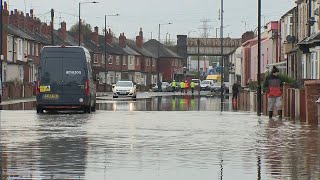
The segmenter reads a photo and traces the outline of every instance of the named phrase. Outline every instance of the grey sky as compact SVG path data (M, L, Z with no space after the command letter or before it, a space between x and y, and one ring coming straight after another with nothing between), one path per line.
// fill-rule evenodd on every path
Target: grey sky
M201 32L198 28L202 26L200 20L206 18L212 20L208 24L211 28L209 36L215 36L216 28L220 26L218 18L218 11L220 7L220 0L97 0L100 4L83 4L81 10L82 10L81 17L87 22L93 26L98 26L102 30L104 23L104 14L114 14L119 13L120 17L108 17L108 24L116 34L118 36L120 32L125 32L126 38L134 38L137 34L141 26L143 29L145 38L149 39L153 31L153 38L158 38L158 24L163 23L172 22L172 25L161 26L161 39L165 39L166 33L170 33L171 38L175 38L177 34L188 34L189 31L197 31L189 33L194 37L198 37ZM58 28L58 23L62 21L67 21L67 28L78 21L78 4L79 0L8 0L10 10L15 9L23 10L33 8L36 15L43 21L50 21L50 9L54 8L56 12L55 23L56 28ZM229 32L231 37L240 37L246 28L242 21L247 21L247 29L255 29L257 22L256 13L257 15L257 0L224 0L225 8L225 25L231 25L225 29L226 37ZM282 15L295 6L294 0L263 0L263 8L262 12L265 16L262 20L267 22L271 20L278 20Z

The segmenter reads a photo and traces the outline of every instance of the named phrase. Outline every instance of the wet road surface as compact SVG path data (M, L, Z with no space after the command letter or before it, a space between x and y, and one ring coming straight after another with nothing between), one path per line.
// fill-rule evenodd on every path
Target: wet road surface
M151 100L151 104L140 105L144 107L130 109L129 103L120 108L111 108L107 105L100 108L108 111L98 111L90 115L73 113L37 115L34 110L19 111L1 110L1 141L2 179L9 179L8 176L36 179L124 179L151 179L155 180L170 179L192 180L197 179L221 179L230 180L239 179L243 180L258 179L319 179L320 175L319 140L320 132L318 128L302 125L287 121L270 121L264 118L258 119L255 114L236 112L218 112L213 109L202 109L208 111L183 111L183 107L170 112L156 111L160 104L161 110L169 105L170 98L163 99L159 104L156 99ZM214 97L207 101L203 100L203 104L219 103ZM107 102L101 104L112 104L115 102ZM152 107L150 111L142 111L149 110L145 106ZM136 100L133 104L140 104Z

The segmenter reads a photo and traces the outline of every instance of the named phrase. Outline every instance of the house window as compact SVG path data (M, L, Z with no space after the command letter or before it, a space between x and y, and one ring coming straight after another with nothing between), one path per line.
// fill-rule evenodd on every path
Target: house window
M31 43L28 42L28 55L31 55Z
M176 59L175 62L175 66L178 66L178 59Z
M156 60L154 59L152 59L152 66L154 67L156 63Z
M19 78L22 83L23 81L24 75L23 66L19 66Z
M139 66L139 64L140 58L137 58L136 61L136 65Z
M113 64L112 60L113 62L112 57L110 54L108 58L108 63L111 64Z
M19 51L18 49L19 55L22 55L23 49L23 45L22 47L23 43L22 45L22 40L19 40L18 43Z
M305 74L306 70L306 59L305 54L302 58L302 69L301 73L303 73L301 75L303 79L306 79L306 72Z
M114 75L112 74L110 74L110 81L112 85L114 82Z
M172 66L174 66L174 60L172 60L171 63Z
M5 63L3 66L3 82L4 82L8 81L6 80L7 74L7 66Z
M102 64L105 64L105 55L103 53L102 58Z
M31 55L34 56L34 43L31 43Z
M147 59L146 64L148 66L150 66L150 59Z
M118 56L116 56L116 65L120 65L120 57Z
M133 57L130 56L129 61L129 65L133 65Z
M122 57L123 61L123 65L126 65L126 57L124 56Z
M98 54L94 54L94 63L97 64L98 62Z
M28 45L27 41L24 41L24 55L26 56L28 52Z
M39 46L40 45L36 44L35 49L35 55L38 56L39 56Z

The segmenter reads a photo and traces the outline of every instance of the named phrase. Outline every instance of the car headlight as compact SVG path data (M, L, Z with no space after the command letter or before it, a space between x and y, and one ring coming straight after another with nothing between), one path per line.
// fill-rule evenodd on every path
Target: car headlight
M134 90L132 89L130 89L130 93L133 93Z

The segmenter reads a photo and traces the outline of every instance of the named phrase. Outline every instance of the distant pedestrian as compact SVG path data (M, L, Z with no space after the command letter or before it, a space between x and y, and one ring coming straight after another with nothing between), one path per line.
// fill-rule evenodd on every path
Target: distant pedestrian
M194 94L195 84L192 80L192 82L190 84L192 94Z
M172 85L172 91L175 92L176 90L176 88L177 84L175 80L173 80Z
M235 101L233 100L237 101L239 92L239 83L235 82L232 87L232 91L233 95L232 100Z
M275 105L278 111L279 118L282 118L282 93L283 83L281 79L279 78L278 73L279 75L279 71L274 65L272 69L271 75L267 76L265 81L264 84L265 91L267 92L268 98L268 106L269 116L270 120L273 116L273 114L274 107Z
M181 93L183 93L185 89L185 84L182 80L182 82L180 82L180 85Z
M185 91L186 95L188 92L189 84L187 80L185 80Z

